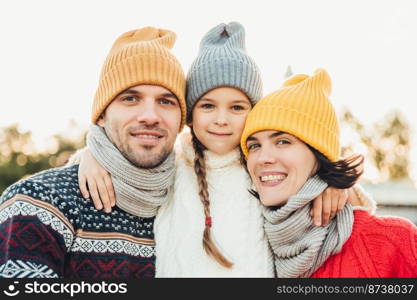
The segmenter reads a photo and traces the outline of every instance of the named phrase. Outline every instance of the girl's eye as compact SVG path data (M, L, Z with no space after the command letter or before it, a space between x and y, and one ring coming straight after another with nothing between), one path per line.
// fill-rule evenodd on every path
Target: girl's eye
M234 105L233 107L232 105L232 109L236 111L240 111L246 109L242 106L238 105Z
M260 145L255 143L251 144L250 143L247 147L249 151L252 151L259 147L260 147Z
M204 109L211 109L215 106L214 105L209 103L205 103L200 106L200 107Z

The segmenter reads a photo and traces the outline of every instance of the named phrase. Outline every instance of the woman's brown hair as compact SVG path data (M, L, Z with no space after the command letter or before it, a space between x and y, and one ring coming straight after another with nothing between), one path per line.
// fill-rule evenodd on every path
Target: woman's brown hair
M194 168L195 174L196 174L199 187L199 193L200 199L203 205L206 219L204 232L203 237L203 247L207 254L214 259L221 265L227 268L231 268L234 265L224 257L212 239L211 226L210 203L209 197L208 186L206 178L206 168L204 154L205 147L199 141L191 128L192 139L192 143L195 151Z
M335 187L340 189L344 189L352 187L358 180L363 173L363 169L364 157L360 154L351 156L347 158L333 162L328 159L321 153L315 149L308 145L307 145L314 155L318 162L319 166L316 174L324 181L330 186Z

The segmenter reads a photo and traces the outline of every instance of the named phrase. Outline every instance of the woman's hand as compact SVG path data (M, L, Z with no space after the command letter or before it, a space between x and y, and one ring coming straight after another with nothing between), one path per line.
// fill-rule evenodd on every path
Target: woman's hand
M353 206L360 207L365 207L372 208L374 200L370 198L363 195L363 192L361 193L356 190L361 188L357 186L352 186L354 187L349 188L349 196L347 201ZM355 191L355 187L357 188Z
M332 187L327 187L325 191L320 195L313 200L312 207L310 214L313 218L313 221L316 226L324 226L328 225L330 221L338 212L342 210L346 203L348 198L348 189L339 189Z
M115 204L115 194L110 174L99 164L90 151L86 150L82 155L80 161L78 174L79 186L82 194L85 199L89 199L91 194L92 200L96 209L100 210L104 207L105 212L110 213L112 208Z

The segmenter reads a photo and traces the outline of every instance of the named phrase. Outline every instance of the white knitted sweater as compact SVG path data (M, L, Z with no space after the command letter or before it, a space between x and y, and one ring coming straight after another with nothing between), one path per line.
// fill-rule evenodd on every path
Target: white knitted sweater
M175 185L173 193L168 202L160 208L155 221L156 261L156 277L274 277L273 257L263 229L264 220L261 211L261 203L247 192L251 185L250 179L246 172L239 162L239 151L237 150L223 156L219 156L209 151L205 151L212 221L212 236L222 253L234 264L232 268L228 269L221 266L204 251L202 243L205 219L203 207L198 194L198 185L193 166L194 153L189 135L183 135L180 139L180 146L177 150L177 160Z

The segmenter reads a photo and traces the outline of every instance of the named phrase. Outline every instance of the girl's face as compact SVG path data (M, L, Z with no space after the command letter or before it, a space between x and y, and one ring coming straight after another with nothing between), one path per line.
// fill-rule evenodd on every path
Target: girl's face
M239 145L241 135L243 131L246 118L252 106L247 96L239 90L227 87L220 87L212 90L201 97L196 104L192 112L192 123L190 124L198 140L209 150L219 155L227 154Z
M249 137L246 142L248 150L247 164L248 170L259 194L261 202L266 206L282 206L288 201L289 197L296 194L310 177L317 171L318 163L313 153L306 144L293 135L284 132L272 130L264 130L256 133Z

